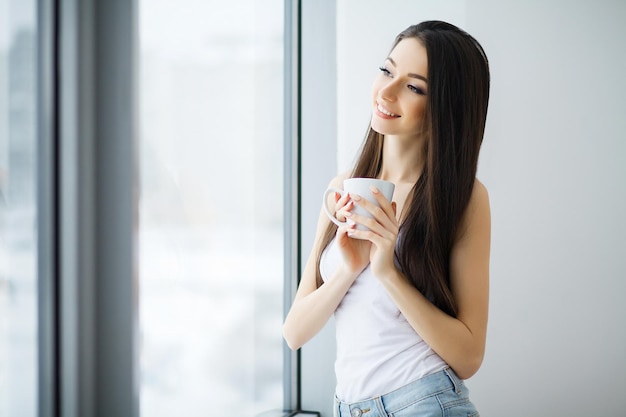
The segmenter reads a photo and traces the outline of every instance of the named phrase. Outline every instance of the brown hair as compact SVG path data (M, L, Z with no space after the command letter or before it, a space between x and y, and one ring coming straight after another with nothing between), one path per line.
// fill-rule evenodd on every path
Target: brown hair
M451 251L461 219L467 207L474 185L479 153L485 127L488 105L490 80L488 60L480 44L469 34L453 25L439 21L427 21L409 27L396 37L392 50L402 39L417 38L426 48L428 60L428 89L424 131L428 132L424 170L413 188L405 209L406 214L400 226L395 254L396 266L431 302L451 316L456 316L457 306L450 290L449 264ZM384 135L374 131L370 125L351 177L377 177L381 170ZM319 268L321 254L335 236L337 227L331 222L324 233L317 255L317 284L322 284Z

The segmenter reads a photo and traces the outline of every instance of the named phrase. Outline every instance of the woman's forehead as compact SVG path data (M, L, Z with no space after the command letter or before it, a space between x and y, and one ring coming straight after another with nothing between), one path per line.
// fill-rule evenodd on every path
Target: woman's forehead
M428 73L428 60L426 48L424 46L421 41L412 37L403 39L393 48L388 58L397 69L403 72L414 73L426 77Z

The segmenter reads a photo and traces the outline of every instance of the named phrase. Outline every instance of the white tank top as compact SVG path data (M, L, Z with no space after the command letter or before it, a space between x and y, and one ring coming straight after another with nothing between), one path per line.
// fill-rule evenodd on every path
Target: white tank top
M403 316L382 285L368 266L354 282L335 311L337 350L335 369L337 381L336 394L339 400L350 403L372 398L388 393L420 378L444 369L447 365L422 339ZM324 281L331 279L341 260L341 255L333 240L323 254L320 263L320 272Z

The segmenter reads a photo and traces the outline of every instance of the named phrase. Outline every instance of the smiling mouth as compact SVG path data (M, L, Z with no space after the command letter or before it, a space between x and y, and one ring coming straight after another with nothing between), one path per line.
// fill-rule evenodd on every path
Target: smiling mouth
M386 116L396 118L401 116L391 112L379 104L377 104L377 108L378 112L379 112Z

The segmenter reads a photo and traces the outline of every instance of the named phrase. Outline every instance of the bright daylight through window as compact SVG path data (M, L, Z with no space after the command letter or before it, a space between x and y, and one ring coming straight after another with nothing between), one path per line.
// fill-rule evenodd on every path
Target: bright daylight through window
M283 407L282 377L283 205L283 127L283 2L279 0L202 1L188 0L174 2L145 0L139 2L140 52L140 228L139 233L141 396L141 415L145 417L198 416L223 416L236 409L237 416L251 416Z
M36 2L29 0L0 0L0 417L35 417L37 409L37 303L36 259L37 253L36 210L36 66Z

